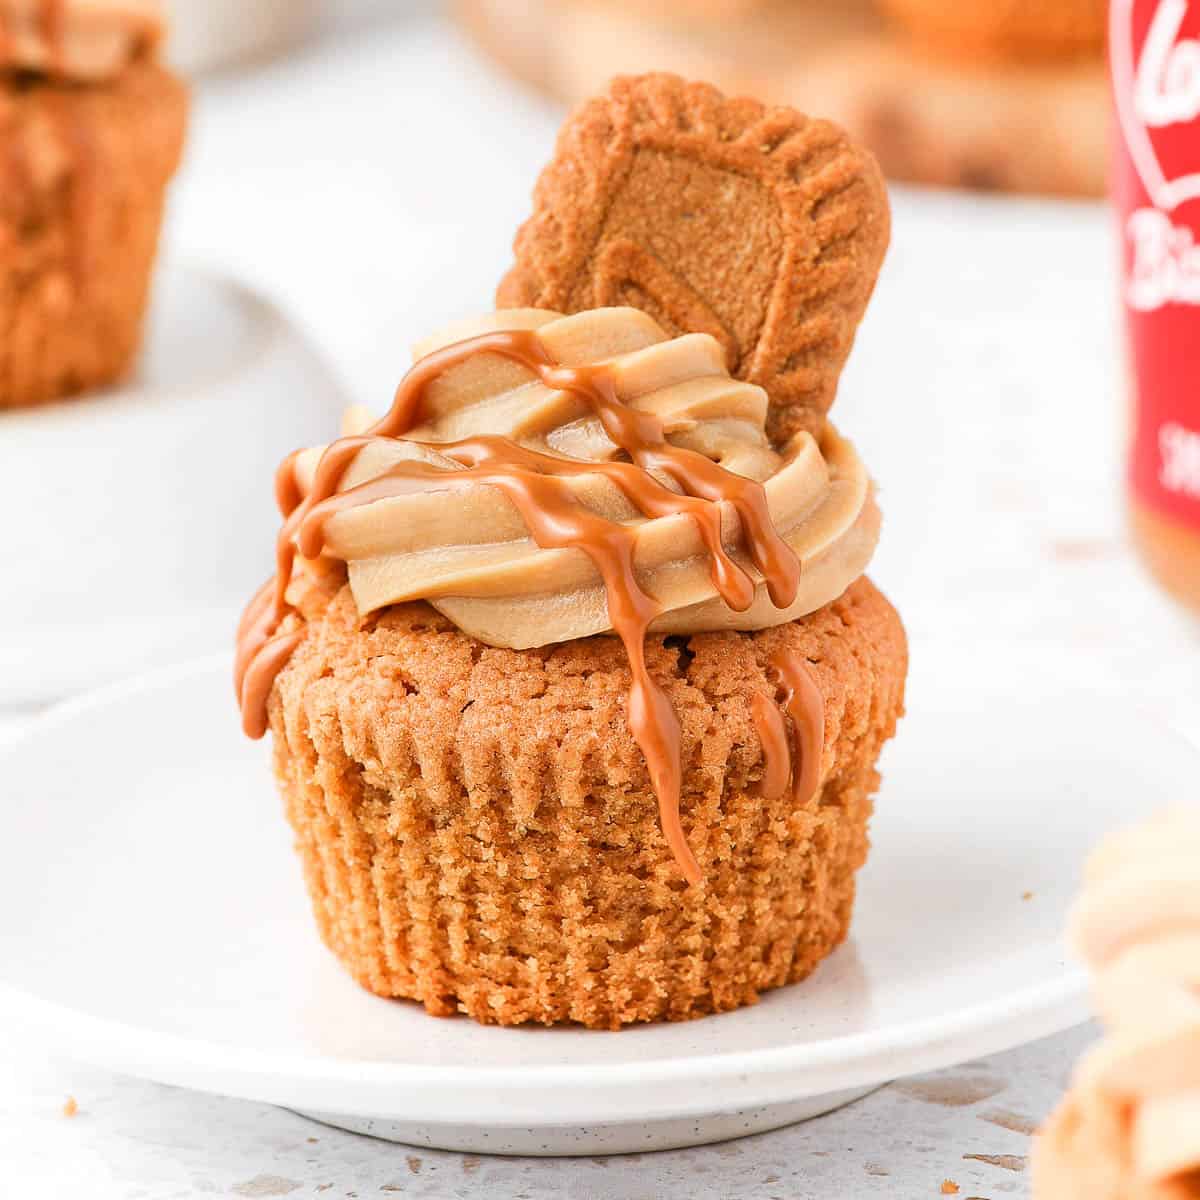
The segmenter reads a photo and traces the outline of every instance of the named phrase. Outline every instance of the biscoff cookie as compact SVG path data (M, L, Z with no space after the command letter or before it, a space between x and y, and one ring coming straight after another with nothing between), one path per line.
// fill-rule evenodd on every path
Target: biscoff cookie
M755 633L727 632L647 639L647 661L679 712L683 739L683 822L705 877L700 886L687 887L658 828L658 807L644 759L624 719L629 666L617 639L597 636L523 652L491 647L469 638L424 603L397 605L363 621L347 589L308 607L308 635L278 679L269 707L277 770L322 938L352 975L375 994L419 1000L433 1014L467 1013L483 1023L574 1022L607 1029L638 1021L691 1018L752 1003L762 991L804 978L847 934L858 869L865 859L878 753L901 713L907 654L902 625L886 599L864 578L835 602L796 622ZM781 649L803 656L823 697L826 717L819 790L799 809L789 793L764 797L765 758L754 716L755 696L776 700L770 657Z
M1020 61L1033 57L1057 58L1097 57L1102 53L1106 37L1107 0L975 0L969 4L960 0L879 0L883 8L913 37L955 54L992 54Z
M29 28L0 47L0 408L41 404L113 382L128 370L139 346L168 182L180 163L188 106L186 86L155 59L156 40L145 29L156 13L150 0L139 0L126 48L104 24L95 40L88 35L107 7L64 5L60 30L50 39L29 15L38 5L27 2L13 10L29 18ZM0 19L9 20L15 0L0 0ZM133 22L123 7L116 16Z
M496 293L500 307L536 307L571 312L615 304L643 308L669 332L707 332L721 343L734 376L770 389L770 434L779 439L799 429L818 429L834 398L838 379L875 282L889 240L890 216L882 177L875 160L834 125L747 99L727 99L716 88L663 73L614 79L609 92L585 105L565 123L554 158L543 172L534 191L534 212L515 237L515 264Z

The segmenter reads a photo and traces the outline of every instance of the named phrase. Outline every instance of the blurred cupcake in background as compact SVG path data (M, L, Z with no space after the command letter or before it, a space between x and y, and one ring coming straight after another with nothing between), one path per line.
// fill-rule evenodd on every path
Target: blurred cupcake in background
M42 404L112 383L128 372L139 346L160 229L166 187L178 165L184 140L188 103L186 86L158 60L166 23L158 0L0 0L0 408Z
M568 103L577 103L619 72L661 70L710 79L724 90L827 114L875 153L888 175L895 179L973 189L1082 196L1103 194L1107 161L1107 88L1104 62L1105 0L976 0L672 0L649 9L626 0L455 0L460 23L485 52L511 73Z

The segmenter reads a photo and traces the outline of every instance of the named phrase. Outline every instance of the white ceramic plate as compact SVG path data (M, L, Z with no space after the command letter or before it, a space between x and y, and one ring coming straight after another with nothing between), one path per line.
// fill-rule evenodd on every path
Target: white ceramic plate
M756 1007L691 1023L605 1032L484 1028L465 1019L435 1020L414 1005L374 999L347 979L318 942L266 764L266 749L239 736L226 660L194 664L106 690L52 711L0 759L5 799L0 854L0 1008L48 1033L57 1047L107 1067L176 1084L283 1104L402 1140L473 1150L594 1153L713 1140L796 1120L894 1077L988 1054L1069 1026L1085 1016L1083 978L1066 960L1058 935L1085 854L1104 831L1182 797L1197 768L1196 752L1131 706L1092 698L1026 664L963 654L936 668L918 653L909 716L890 750L852 940L806 983L770 994Z
M344 401L318 354L273 305L239 284L213 274L169 264L159 274L141 359L132 378L117 389L58 404L0 413L0 503L4 516L4 571L12 573L11 586L0 587L0 707L41 702L143 669L222 648L246 598L267 571L278 523L271 497L274 467L293 448L334 435Z

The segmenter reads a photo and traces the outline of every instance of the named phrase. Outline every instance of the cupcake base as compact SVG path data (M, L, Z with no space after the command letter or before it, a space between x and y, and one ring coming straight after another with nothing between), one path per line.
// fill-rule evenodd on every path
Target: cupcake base
M138 348L161 222L165 188L179 161L186 126L187 91L166 69L147 63L132 66L111 84L80 86L14 76L0 79L0 408L40 404L111 383L126 373Z
M277 682L271 703L275 766L322 937L355 979L377 995L415 999L437 1016L461 1012L487 1023L570 1022L607 1029L638 1021L686 1019L751 1004L762 991L804 978L846 937L858 871L865 860L878 754L901 713L908 652L898 615L870 582L861 579L837 601L800 621L766 631L650 639L647 662L674 702L683 733L683 825L705 879L689 889L662 838L655 795L624 715L629 676L620 642L603 636L525 652L491 648L464 635L425 604L402 605L360 622L347 588L310 616L306 638ZM825 699L827 721L820 790L807 805L760 795L764 761L751 710L755 692L774 696L768 657L783 646L803 654Z

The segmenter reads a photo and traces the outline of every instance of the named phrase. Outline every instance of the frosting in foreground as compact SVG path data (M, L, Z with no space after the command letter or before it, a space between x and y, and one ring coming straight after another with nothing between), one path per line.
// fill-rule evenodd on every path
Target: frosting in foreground
M1109 1032L1081 1063L1075 1085L1094 1102L1112 1106L1113 1113L1123 1114L1130 1141L1128 1159L1138 1180L1163 1185L1200 1171L1200 811L1168 813L1139 828L1109 838L1093 856L1072 922L1072 939L1094 973L1097 1009Z
M15 69L82 81L101 81L113 78L133 60L156 46L165 33L165 19L161 0L0 0L0 69Z
M361 435L291 456L280 469L276 490L285 521L278 542L277 576L253 600L240 627L236 679L248 734L262 735L272 681L303 636L302 624L290 617L289 587L297 567L318 559L343 564L361 616L402 601L426 599L467 633L489 644L526 648L612 631L622 638L631 666L629 725L644 753L660 806L664 834L689 880L701 877L679 825L680 733L670 701L645 668L645 634L764 628L802 616L833 600L863 572L876 543L879 519L866 471L850 446L830 430L820 441L803 432L779 453L765 437L767 398L762 389L730 378L718 343L706 334L668 338L649 316L614 307L564 317L542 310L509 310L490 315L423 345L387 416ZM790 777L802 803L817 788L823 736L821 697L802 665L785 657L773 663L797 750L786 758L786 723L776 704L757 704L754 715L766 755L765 791L779 795Z

